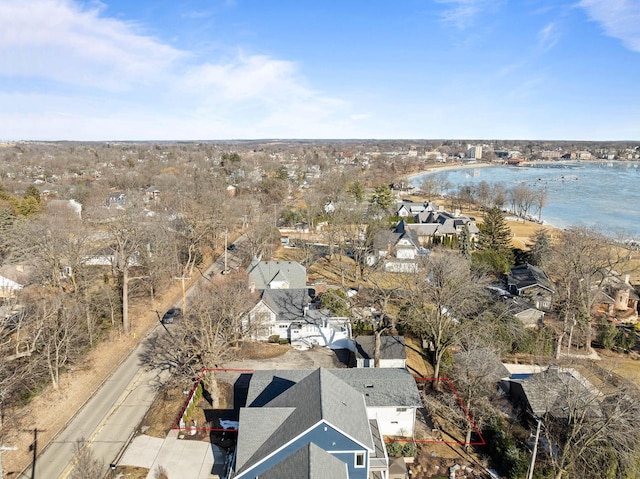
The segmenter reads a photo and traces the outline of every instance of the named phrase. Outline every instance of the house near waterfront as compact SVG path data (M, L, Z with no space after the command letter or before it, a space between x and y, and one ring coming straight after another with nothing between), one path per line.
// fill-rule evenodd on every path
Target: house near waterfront
M553 297L555 293L555 287L544 271L537 267L529 264L524 264L512 268L506 279L507 289L510 293L524 298L541 311L550 311L552 307Z
M420 396L413 377L404 369L319 369L314 370L287 370L255 371L250 381L246 407L240 409L237 446L231 464L230 478L237 479L293 478L302 479L317 477L328 479L380 479L388 477L390 463L383 437L391 434L412 438L417 408L422 407Z
M399 206L396 211L396 216L403 218L412 218L417 215L426 211L433 211L435 207L433 203L425 202L417 202L403 201Z
M453 214L442 209L437 209L430 203L430 207L412 216L414 222L400 221L395 230L399 232L411 231L417 238L421 247L428 247L435 244L448 244L457 240L463 233L466 227L468 231L470 241L474 242L479 232L475 219L462 214L457 209Z
M611 272L604 280L596 302L595 311L604 314L611 320L629 323L635 323L638 319L638 305L640 298L635 288L629 282L630 278L628 274L623 277L619 273Z

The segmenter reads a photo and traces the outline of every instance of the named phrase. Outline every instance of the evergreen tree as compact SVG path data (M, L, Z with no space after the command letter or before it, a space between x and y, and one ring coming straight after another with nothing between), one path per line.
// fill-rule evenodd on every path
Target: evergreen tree
M479 234L477 246L477 251L473 253L474 266L482 270L481 264L487 267L488 271L498 276L509 271L514 262L514 256L511 247L511 241L512 233L504 218L502 211L497 207L493 207L486 212L483 219L483 223L479 224Z
M465 258L470 259L471 257L472 246L471 235L469 230L468 225L465 224L460 235L459 242L459 248L461 252Z
M356 203L362 203L365 198L365 191L364 187L361 182L357 181L350 184L347 189L347 192L352 196Z
M486 211L482 223L478 225L479 230L478 249L494 251L500 253L511 248L511 244L512 232L507 224L501 209L494 207Z
M535 232L531 239L532 243L530 244L529 263L536 266L542 266L549 256L551 252L551 241L549 233L546 229L540 229Z
M391 189L388 185L381 185L375 187L372 195L370 199L370 204L386 212L390 209L393 203L394 198Z

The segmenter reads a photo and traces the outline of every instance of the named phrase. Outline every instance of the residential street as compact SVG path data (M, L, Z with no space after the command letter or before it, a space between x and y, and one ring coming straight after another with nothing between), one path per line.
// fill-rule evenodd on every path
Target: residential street
M94 457L105 463L105 474L110 464L116 462L121 452L131 439L137 426L148 410L155 397L156 392L154 385L158 379L158 371L145 371L140 367L145 338L141 338L140 344L120 365L112 375L64 428L38 456L35 466L35 475L31 466L16 477L20 479L66 479L73 469L76 453L80 447L88 447ZM201 278L186 293L187 298L194 292L200 282L204 281L212 275L220 273L224 267L224 254L203 273ZM227 263L235 265L239 262L236 257L237 250L228 253ZM167 333L159 323L147 336ZM235 243L239 247L245 238L241 236ZM181 307L181 300L174 306Z

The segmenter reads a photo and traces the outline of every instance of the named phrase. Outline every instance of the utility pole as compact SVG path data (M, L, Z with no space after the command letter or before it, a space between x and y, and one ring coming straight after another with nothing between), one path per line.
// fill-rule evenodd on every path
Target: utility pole
M177 277L173 279L179 280L181 281L182 287L182 308L183 316L186 315L186 293L185 282L186 280L190 280L192 278L183 276L181 277Z
M534 467L536 458L540 432L542 420L537 419L537 427L534 446L531 461L528 472L527 479L532 479L533 477Z
M28 431L32 431L34 436L33 443L29 447L29 451L32 451L32 457L33 457L31 469L31 479L36 479L36 471L37 451L38 453L37 446L37 438L38 432L42 432L46 431L35 428L32 430L26 430Z
M228 229L225 229L225 233L224 252L224 273L228 272L227 271L227 264L228 258L227 260L228 244Z

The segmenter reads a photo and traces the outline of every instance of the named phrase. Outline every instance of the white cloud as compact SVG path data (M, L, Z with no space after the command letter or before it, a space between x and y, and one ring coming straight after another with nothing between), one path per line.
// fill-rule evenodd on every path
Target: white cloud
M559 39L560 35L556 24L552 22L548 24L538 32L538 47L544 50L548 50L554 47Z
M620 40L629 49L640 53L640 3L636 0L581 0L578 5L585 9L590 19L600 24L607 35Z
M167 139L252 138L270 136L309 136L310 131L331 136L359 132L351 127L349 104L310 87L294 62L242 52L229 52L225 58L200 60L196 52L181 50L143 33L141 26L106 17L101 7L85 8L72 0L22 0L14 2L0 2L0 91L2 137L12 139Z
M103 17L99 8L86 9L69 0L23 0L19 2L4 2L0 4L0 56L4 59L0 64L0 76L38 78L67 84L115 89L125 89L133 83L148 83L160 72L165 71L174 62L186 54L149 36L138 33L135 25Z
M501 2L498 0L437 0L438 3L447 5L448 7L441 16L444 23L452 25L461 30L468 28L474 23L477 16L488 9L494 8Z

